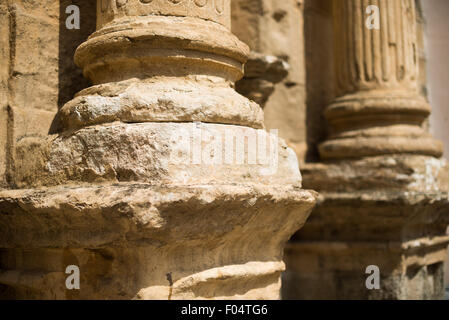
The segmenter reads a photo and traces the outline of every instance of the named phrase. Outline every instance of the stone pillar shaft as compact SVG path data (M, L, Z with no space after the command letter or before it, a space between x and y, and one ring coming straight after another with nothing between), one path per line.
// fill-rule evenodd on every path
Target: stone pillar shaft
M414 0L333 0L334 12L336 83L338 96L325 112L329 125L329 137L320 147L322 162L308 164L302 169L305 187L320 191L321 198L308 223L292 239L286 251L287 270L283 287L285 298L314 299L442 299L444 294L443 277L443 265L449 238L445 233L449 220L448 169L446 161L438 158L441 154L441 145L423 127L431 108L417 90L418 65ZM369 16L366 9L370 4L380 8L380 29L369 29L365 23ZM380 290L370 290L366 285L368 266L379 267Z
M133 16L141 16L156 15L165 16L194 17L212 21L221 24L230 30L231 25L230 4L230 0L138 0L102 0L97 2L97 26L99 30L106 24L118 18Z
M334 2L335 54L337 100L325 110L325 115L330 125L329 132L329 139L321 145L320 152L323 159L339 159L402 153L428 155L438 157L442 155L442 144L435 140L423 129L423 125L430 113L430 106L418 92L418 63L415 8L413 0L398 1L394 0L377 1L371 0L354 0L350 1L338 0ZM379 7L380 29L369 29L366 24L367 18L366 9L370 4Z
M395 89L416 91L417 87L418 61L417 50L415 9L413 0L399 1L370 1L366 0L350 1L336 0L334 4L335 34L337 69L337 92L339 96L362 90ZM365 12L368 5L377 5L380 10L380 30L371 30L366 27L366 16Z
M51 299L277 299L280 295L280 276L285 268L282 258L283 246L291 235L304 224L316 200L316 194L301 189L301 178L295 154L277 135L264 131L263 112L258 105L238 94L232 86L242 75L249 48L230 33L230 0L98 0L98 29L76 51L75 60L94 85L80 92L59 111L55 135L20 146L23 156L17 165L17 184L25 190L0 191L0 297ZM77 265L81 271L81 290L71 291L64 286L67 265Z

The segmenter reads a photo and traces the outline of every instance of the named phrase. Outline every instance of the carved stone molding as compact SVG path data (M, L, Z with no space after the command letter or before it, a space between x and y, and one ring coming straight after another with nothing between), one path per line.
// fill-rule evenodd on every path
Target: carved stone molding
M230 0L102 0L98 2L98 28L102 27L106 24L116 19L122 18L126 16L141 16L160 15L165 16L194 17L219 23L229 28L231 23L230 20Z

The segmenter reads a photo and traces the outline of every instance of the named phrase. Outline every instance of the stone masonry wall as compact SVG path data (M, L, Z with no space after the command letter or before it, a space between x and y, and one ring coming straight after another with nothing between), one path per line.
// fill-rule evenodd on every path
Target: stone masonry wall
M233 3L233 32L256 52L277 57L285 61L290 65L289 74L284 80L276 85L275 90L264 108L266 125L268 129L278 129L280 134L296 152L300 161L304 161L306 152L306 100L304 43L303 38L303 8L304 4L302 0L290 0L286 1L270 0L237 0Z
M39 139L46 136L50 131L55 114L62 105L73 97L74 93L88 86L88 81L83 78L80 69L76 67L73 61L73 55L77 46L86 39L88 35L95 30L95 2L84 0L71 1L67 0L6 0L0 4L0 80L0 187L14 187L15 183L13 178L15 169L15 150L17 146L24 138ZM81 30L68 30L65 26L65 20L67 16L64 9L71 4L78 4L81 10Z

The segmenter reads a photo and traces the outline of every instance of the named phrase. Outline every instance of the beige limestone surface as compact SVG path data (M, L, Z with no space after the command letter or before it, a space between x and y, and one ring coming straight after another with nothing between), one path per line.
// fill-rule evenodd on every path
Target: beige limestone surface
M304 210L310 211L315 201L315 195L296 188L242 185L158 186L136 183L101 186L66 186L37 190L5 191L0 194L0 226L3 231L0 237L2 271L0 275L0 283L10 288L1 296L20 298L49 299L279 299L280 275L285 267L282 261L282 247L293 231L305 224ZM64 269L68 265L80 266L82 290L77 291L66 290Z
M98 0L97 4L96 29L76 50L75 61L93 85L79 92L68 102L60 99L56 74L36 73L37 79L51 78L52 99L41 111L23 114L30 121L15 121L8 126L15 130L20 126L28 133L9 146L14 158L14 170L9 171L10 189L0 191L0 297L23 299L278 299L280 295L280 275L284 271L283 248L289 237L304 224L318 196L301 188L302 180L295 152L274 132L266 132L261 107L234 91L235 82L242 77L249 48L230 32L230 0L187 0L177 1L155 0ZM54 35L55 39L29 40L41 43L48 56L56 60L63 32L54 28L46 36ZM65 267L72 264L81 267L81 290L72 291L65 287ZM33 2L33 9L46 10L50 4ZM27 98L21 91L16 100ZM31 125L40 121L39 131ZM52 120L51 131L45 120ZM74 66L64 66L64 73ZM19 46L28 43L21 38Z
M441 293L445 213L448 176L438 143L426 132L429 104L409 91L409 79L420 94L426 89L424 73L413 75L413 70L426 59L412 31L402 42L393 37L401 24L391 24L386 33L375 33L371 43L366 35L346 34L360 38L373 55L361 58L364 66L373 67L365 73L377 80L360 83L348 76L361 57L342 54L334 71L332 19L334 0L232 0L232 31L253 50L246 71L246 96L264 106L265 115L257 104L234 92L234 82L242 76L249 49L228 31L231 22L229 0L134 0L68 1L6 0L0 6L0 187L26 189L0 192L0 235L0 297L19 298L78 299L130 298L147 299L279 298L280 274L284 269L282 248L287 238L304 224L317 195L301 190L302 179L294 153L303 160L318 161L318 144L328 136L350 142L327 154L344 158L340 161L300 166L305 177L304 186L323 192L309 225L295 240L315 240L290 243L287 252L287 287L295 298L337 294L341 298L364 293L363 277L354 277L354 269L376 260L392 273L385 280L387 291L367 298L436 298ZM216 161L215 153L227 155L225 146L210 149L209 132L223 138L227 130L239 137L275 137L263 128L280 130L279 157L266 164L231 163L207 164L192 161L193 151L184 144L188 139L194 147L195 133L201 129L207 139L202 143L205 159ZM336 88L374 87L375 100L362 94L343 99L327 112L336 131L327 126L322 111L333 102ZM81 265L83 291L66 291L64 268L71 263ZM64 8L73 3L81 7L81 30L66 30ZM445 136L435 125L445 112L431 99L436 87L430 72L431 124L434 135ZM399 21L412 22L413 16L400 16L383 1L382 7ZM429 59L439 72L444 59L430 54ZM350 41L336 37L348 52L354 52ZM419 62L395 49L399 46L416 55ZM246 162L256 154L248 148L242 154ZM378 39L392 43L391 54L385 55L386 46ZM395 95L385 100L390 87L399 87ZM351 159L353 154L376 155L365 159ZM73 58L76 48L85 41L76 56L77 68ZM348 28L360 25L347 18ZM388 120L378 116L386 112L392 114ZM277 174L266 176L274 167ZM359 118L369 110L368 118Z
M254 51L262 54L276 57L283 60L289 64L288 76L275 85L273 93L268 100L264 108L266 125L268 129L278 129L280 134L295 151L302 163L307 150L306 143L306 102L304 42L303 33L303 1L293 0L286 1L270 0L234 0L232 4L232 31Z
M0 3L0 54L1 60L0 71L0 187L7 187L14 186L13 176L15 171L15 148L22 139L33 137L38 139L46 136L52 128L54 117L59 107L72 98L74 93L88 86L88 81L82 78L82 71L75 66L73 59L73 50L95 29L95 3L88 1L49 0L37 1L7 0ZM80 4L81 14L83 18L80 30L68 30L64 27L66 17L65 8L71 3Z
M321 162L303 166L304 186L320 191L320 197L308 223L292 239L287 250L287 271L284 277L283 296L290 299L442 299L444 295L444 262L449 241L446 230L449 219L448 172L447 162L442 157L442 144L429 133L427 124L431 109L422 92L423 77L418 76L421 62L416 1L392 1L333 0L334 56L336 97L324 111L328 126L327 139L319 147ZM380 5L380 29L366 28L364 9L367 4ZM366 275L364 271L369 265L379 266L381 274L380 290L368 290L365 284Z

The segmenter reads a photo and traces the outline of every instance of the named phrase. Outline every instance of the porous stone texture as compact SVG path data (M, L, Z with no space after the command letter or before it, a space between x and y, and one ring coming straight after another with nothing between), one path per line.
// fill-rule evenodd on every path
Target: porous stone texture
M442 297L442 266L446 236L449 176L445 161L440 159L441 144L428 134L430 108L423 96L435 89L435 83L426 84L424 40L424 22L418 1L246 0L221 0L0 0L0 239L0 298L113 299L279 299L279 276L284 268L281 245L307 218L317 194L302 190L296 152L303 177L303 188L321 191L317 206L304 228L294 235L286 250L282 295L288 299L438 299ZM366 5L381 6L381 31L363 29ZM72 263L81 267L81 290L66 290L64 269ZM381 268L381 290L367 290L365 268L374 263ZM66 29L66 8L73 3L81 9L81 30ZM432 117L444 121L444 113L432 101ZM440 72L444 58L427 57Z
M136 79L126 80L116 83L109 83L91 87L80 92L75 99L66 104L58 115L58 123L60 127L70 129L78 129L86 126L119 121L130 123L155 122L186 122L190 121L242 125L259 129L264 127L263 120L263 112L257 104L236 93L226 82L218 78L201 76L188 76L181 79L170 77L157 77L141 81Z
M265 131L244 127L215 124L173 123L138 123L132 124L115 123L107 125L90 127L78 130L72 134L65 134L49 139L46 144L39 144L30 138L18 147L17 152L21 160L17 162L17 171L16 184L24 188L29 187L49 186L70 183L97 182L124 182L143 181L150 184L178 185L234 183L250 183L280 185L286 183L301 187L301 177L296 156L283 140L278 141L278 137ZM264 142L267 150L261 154L250 145Z
M445 161L425 156L394 155L354 160L346 160L344 164L308 164L302 170L306 188L314 188L321 193L318 202L306 226L292 238L286 250L287 271L283 279L283 298L291 299L442 299L444 295L444 264L449 237L445 234L449 220L448 169ZM380 268L380 290L368 290L365 284L368 275L365 271L370 264ZM323 184L325 180L333 183Z
M295 152L274 131L266 132L261 107L233 90L236 81L242 77L249 48L229 31L231 4L229 0L142 1L98 0L97 5L96 31L76 49L75 62L94 85L81 91L61 108L55 118L38 113L24 113L23 118L31 120L14 122L9 128L29 133L13 144L14 170L10 171L11 190L0 191L0 298L24 299L278 299L280 295L280 275L284 271L283 248L290 236L304 224L316 200L316 193L301 189L301 177ZM70 265L79 266L81 274L81 289L71 291L65 285L66 269ZM49 132L33 131L38 119Z
M1 193L0 208L1 216L0 259L2 266L0 277L2 297L43 299L230 299L278 299L281 273L285 268L282 258L283 244L290 235L305 222L304 210L313 208L315 200L314 194L292 187L253 186L235 185L157 186L138 183L102 186L70 187L58 187L42 190L5 191ZM81 290L68 291L65 287L65 268L69 265L78 265L81 272Z

